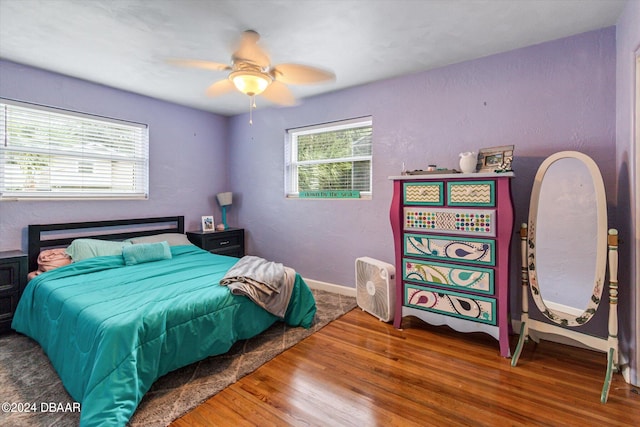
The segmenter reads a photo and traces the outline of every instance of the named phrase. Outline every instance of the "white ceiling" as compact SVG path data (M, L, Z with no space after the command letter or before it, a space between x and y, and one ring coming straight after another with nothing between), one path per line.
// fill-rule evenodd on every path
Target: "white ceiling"
M172 57L229 62L233 44L245 29L254 29L262 35L261 44L271 55L272 64L292 62L323 67L336 72L337 81L310 86L291 86L294 96L301 98L392 77L421 71L614 25L627 0L260 0L0 0L0 57L9 60L208 111L229 115L246 112L249 104L247 96L234 92L215 99L205 96L204 91L212 82L227 77L224 72L182 68L165 62ZM259 99L258 108L269 103Z

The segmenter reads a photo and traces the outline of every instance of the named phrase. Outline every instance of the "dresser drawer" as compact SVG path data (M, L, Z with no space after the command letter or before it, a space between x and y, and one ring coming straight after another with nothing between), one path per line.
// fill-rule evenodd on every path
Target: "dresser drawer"
M423 207L404 207L404 229L410 231L423 231L440 232L450 234L461 234L494 237L496 233L495 220L495 210L467 209L462 209L458 208L454 209Z
M19 300L22 294L17 292L12 294L0 294L0 332L5 332L10 330L10 326Z
M233 246L240 246L240 237L237 233L232 235L220 236L213 235L209 236L203 236L203 243L204 249L211 251L216 251L226 249Z
M20 274L26 274L26 269L23 265L24 261L23 259L15 258L16 259L3 260L0 263L0 295L4 295L16 293L22 291L21 287L22 283L20 279Z
M413 182L411 183L405 183L403 189L403 196L404 204L421 205L427 205L440 206L444 205L444 184L441 182Z
M455 292L414 285L408 283L404 285L404 305L427 311L443 314L490 325L496 325L496 299L490 298L467 295Z
M242 258L244 256L244 252L241 246L235 245L231 246L223 246L222 248L215 250L208 250L211 252L220 255L224 255L238 258Z
M232 228L222 231L218 231L204 232L200 231L196 232L186 232L187 236L190 241L201 248L210 252L217 254L237 257L239 258L245 256L244 243L244 229Z
M7 332L11 330L10 326L19 300L26 285L27 279L28 260L26 255L20 251L2 251L0 254L0 333Z
M422 283L458 289L464 291L471 291L479 293L494 294L494 272L492 268L487 268L457 265L417 260L403 259L403 279Z
M495 206L495 181L464 181L456 182L454 181L447 184L447 204L450 206L468 206L491 207Z
M439 260L452 261L495 266L495 241L487 239L476 239L464 237L434 236L436 235L414 234L406 233L404 236L404 255L415 257L435 259Z

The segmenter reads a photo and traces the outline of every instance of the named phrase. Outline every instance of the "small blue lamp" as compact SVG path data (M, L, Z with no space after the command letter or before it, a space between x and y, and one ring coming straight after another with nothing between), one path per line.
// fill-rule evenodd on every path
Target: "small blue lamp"
M222 193L218 193L216 197L217 197L218 202L221 207L222 213L222 221L224 226L224 230L228 228L226 217L226 212L227 206L232 205L232 192L226 192Z

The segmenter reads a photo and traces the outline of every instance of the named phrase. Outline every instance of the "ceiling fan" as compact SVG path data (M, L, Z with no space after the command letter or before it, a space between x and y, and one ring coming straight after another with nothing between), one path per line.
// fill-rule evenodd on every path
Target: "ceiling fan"
M243 32L237 47L231 57L231 64L189 59L169 59L168 62L177 65L219 71L230 71L228 77L214 83L206 89L206 95L213 97L225 94L235 89L250 97L250 113L255 106L255 96L259 95L276 104L283 105L295 105L295 99L286 84L301 85L330 81L335 79L335 74L327 70L300 64L288 63L271 66L269 55L257 44L260 36L255 30L247 30Z

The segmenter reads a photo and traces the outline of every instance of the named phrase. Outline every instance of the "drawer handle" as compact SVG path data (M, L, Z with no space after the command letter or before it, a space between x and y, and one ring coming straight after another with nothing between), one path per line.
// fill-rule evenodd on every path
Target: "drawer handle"
M466 190L466 194L470 196L476 194L476 189L471 188L467 188Z
M226 241L221 241L220 243L221 247L222 245L226 245L230 243L230 241L228 240Z

